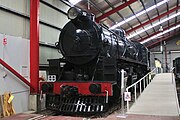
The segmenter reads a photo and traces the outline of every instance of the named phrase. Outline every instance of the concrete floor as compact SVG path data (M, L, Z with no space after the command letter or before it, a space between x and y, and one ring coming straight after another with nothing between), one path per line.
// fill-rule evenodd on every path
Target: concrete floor
M180 120L180 117L176 116L160 116L144 115L139 115L131 114L126 117L127 118L122 118L116 117L120 114L117 113L115 114L113 114L105 118L95 118L91 119L78 117L62 116L48 116L44 118L38 120L179 120ZM2 120L35 120L35 119L31 119L34 117L39 115L35 114L16 114L18 115L13 115L13 116L1 119ZM37 120L39 119L36 119Z
M162 74L157 74L153 80L147 87L138 99L133 105L130 109L129 114L136 114L149 115L153 115L170 116L179 116L179 103L178 103L176 94L177 94L174 80L174 78L172 83L172 74L170 73L160 73Z

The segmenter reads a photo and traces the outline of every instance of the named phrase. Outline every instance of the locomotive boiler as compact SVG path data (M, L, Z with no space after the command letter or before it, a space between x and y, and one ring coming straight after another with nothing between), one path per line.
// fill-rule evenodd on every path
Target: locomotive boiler
M127 78L126 85L130 85L143 76L148 72L148 66L149 62L148 51L143 45L137 42L130 41L126 38L124 30L120 29L110 30L100 25L97 25L94 21L94 16L84 11L74 7L73 7L68 10L68 17L70 20L63 28L59 36L59 40L55 45L63 56L62 58L54 59L49 59L49 78L53 78L53 81L49 82L41 82L40 87L42 93L46 95L46 105L47 109L52 109L64 113L94 113L103 112L107 110L110 106L118 101L120 96L121 76L121 70L125 69Z

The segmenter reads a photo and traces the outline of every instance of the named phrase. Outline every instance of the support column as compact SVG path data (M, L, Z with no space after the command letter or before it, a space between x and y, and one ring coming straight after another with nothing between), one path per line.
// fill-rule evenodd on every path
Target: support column
M38 93L39 87L39 4L40 4L39 0L30 0L30 83L34 86L35 90L32 90L31 88L31 93Z

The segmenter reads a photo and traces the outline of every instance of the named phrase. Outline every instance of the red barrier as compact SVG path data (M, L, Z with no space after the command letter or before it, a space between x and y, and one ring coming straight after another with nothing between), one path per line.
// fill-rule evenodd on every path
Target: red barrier
M34 90L34 88L31 83L27 82L29 81L27 80L14 69L1 59L0 60L0 64L1 64L12 73L22 81L32 89Z

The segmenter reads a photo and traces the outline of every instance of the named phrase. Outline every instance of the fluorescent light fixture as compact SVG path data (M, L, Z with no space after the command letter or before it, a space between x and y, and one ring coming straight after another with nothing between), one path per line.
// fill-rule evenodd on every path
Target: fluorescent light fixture
M180 27L180 24L177 25L167 30L153 36L139 43L143 44L150 41L151 40L163 35L164 34L165 34Z
M127 37L129 39L144 32L152 28L165 22L179 15L180 15L180 12L177 13L172 15L165 19L161 20L161 21L154 24L153 25L141 30L142 31L139 31Z
M150 7L145 10L142 11L138 13L133 16L126 19L111 27L110 28L110 29L114 29L132 20L140 16L141 15L145 14L145 13L150 11L160 6L169 1L170 0L164 0L160 2L155 5L154 5Z
M82 0L69 0L70 3L74 5L81 1Z

